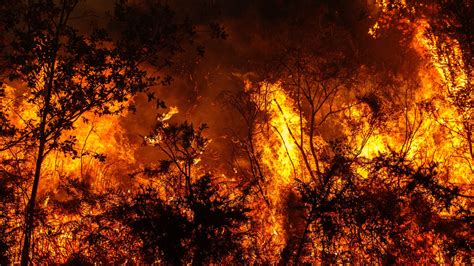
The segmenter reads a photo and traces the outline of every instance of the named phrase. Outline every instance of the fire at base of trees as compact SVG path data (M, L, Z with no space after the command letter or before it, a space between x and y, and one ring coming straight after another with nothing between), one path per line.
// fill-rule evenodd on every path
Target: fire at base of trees
M109 4L74 0L17 1L6 0L0 6L1 49L0 132L0 264L214 264L378 263L383 264L427 263L470 263L472 259L472 179L474 175L472 59L472 2L460 0L414 1L295 1L293 5L267 1L243 1L239 5L214 1L190 1L197 9L178 1L117 1ZM148 134L134 133L146 127ZM170 93L178 87L184 91Z

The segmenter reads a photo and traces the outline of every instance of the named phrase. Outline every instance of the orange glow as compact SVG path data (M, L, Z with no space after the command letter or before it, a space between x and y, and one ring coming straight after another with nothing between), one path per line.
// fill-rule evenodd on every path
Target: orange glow
M414 54L419 65L414 73L377 73L368 71L369 66L356 62L344 85L334 84L331 78L310 76L309 80L316 84L306 85L310 95L305 98L291 89L288 80L296 77L274 71L281 76L252 81L237 75L245 85L240 90L255 110L255 124L245 125L216 119L216 128L226 123L249 128L250 134L240 137L247 128L233 128L237 137L231 141L236 147L225 147L228 136L216 129L212 141L206 138L201 148L192 138L188 146L200 147L190 156L187 150L168 146L170 153L161 147L167 138L161 130L173 128L177 113L192 124L221 114L200 114L197 104L191 107L191 96L181 99L175 95L177 101L155 120L160 130L148 136L135 136L144 143L133 143L127 131L129 112L99 116L90 111L75 121L73 129L63 132L61 140L76 138L73 155L54 150L46 156L43 162L38 196L39 216L43 219L36 224L34 252L53 259L57 263L64 263L75 253L90 257L95 251L80 241L88 233L103 230L107 242L127 244L115 247L106 256L128 257L122 264L142 264L140 249L144 243L124 224L108 220L97 222L94 218L108 212L120 213L119 202L131 200L131 195L146 186L157 190L156 198L163 202L177 205L182 216L194 221L193 213L182 206L193 202L187 198L175 200L185 194L179 189L190 187L203 175L211 176L219 195L226 195L228 201L241 200L250 211L248 223L232 229L237 232L252 232L243 237L244 260L250 264L283 264L286 254L293 259L297 252L294 247L302 247L303 253L295 263L325 264L323 240L317 233L323 230L314 221L326 215L332 219L358 219L342 217L326 205L334 204L331 197L344 187L346 181L355 187L368 188L377 166L369 165L384 155L399 153L414 170L436 164L436 177L441 185L458 185L463 197L451 206L429 206L443 210L429 215L428 222L409 217L400 232L422 232L421 223L441 223L446 217L454 217L454 208L460 206L470 211L474 176L474 158L471 131L474 127L474 111L471 106L459 104L461 97L474 99L468 72L461 45L457 39L441 38L432 32L429 18L425 17L410 21L403 17L394 23L403 24L403 35L410 40L400 46ZM15 188L15 194L21 201L16 208L9 206L5 213L12 218L7 226L21 228L13 232L20 240L22 236L23 214L34 169L38 143L33 137L28 143L20 143L0 152L0 160L17 160L15 174L27 181ZM23 84L4 84L5 96L0 101L11 123L25 132L39 123L40 104L28 100ZM397 241L417 244L413 254L424 259L417 263L461 263L443 255L445 242L442 235L431 230L419 235L405 234ZM407 9L407 1L374 0L367 4L371 14L381 15L364 33L379 41L383 30L391 28L389 17L397 7L413 15L416 11ZM359 242L372 241L370 236L361 234L356 241L344 237L361 228L337 228L342 235L331 256L342 256L341 252L357 250ZM299 187L301 183L316 187L319 217L312 219L314 205L309 208ZM389 194L383 203L396 204L410 192L402 191L401 196ZM158 169L167 156L177 156L163 169L147 175L147 167ZM21 246L10 247L14 263L20 260ZM330 99L322 101L310 120L309 107L325 96ZM243 156L246 141L251 142L254 159ZM66 191L68 182L77 182L85 191ZM357 217L364 222L350 221L370 233L371 228L365 224L367 217ZM397 183L390 173L380 170L381 180ZM392 238L376 244L382 249L394 245ZM347 197L350 204L359 200L365 204L356 192ZM341 158L343 170L337 169L330 173L336 160ZM190 73L189 79L196 83L192 92L196 94L201 85ZM399 215L411 215L407 209L413 206L402 206ZM144 165L141 151L153 162ZM258 164L259 176L249 169ZM406 201L415 206L416 195ZM206 85L219 87L205 77ZM190 245L184 236L179 245ZM147 117L157 110L144 110ZM337 87L334 94L328 93L332 86ZM201 95L196 95L196 101L205 101ZM214 264L228 264L226 258ZM122 194L106 193L114 189ZM306 75L323 75L316 71ZM86 196L98 198L88 202ZM213 98L210 107L217 108ZM86 239L92 243L100 239ZM140 129L150 126L139 124ZM155 257L157 264L164 262ZM381 259L376 264L385 264ZM403 254L389 254L395 257Z

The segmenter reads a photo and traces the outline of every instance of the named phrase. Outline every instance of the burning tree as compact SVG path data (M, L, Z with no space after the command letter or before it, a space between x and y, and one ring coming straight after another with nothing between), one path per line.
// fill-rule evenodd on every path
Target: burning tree
M248 6L253 20L254 12L262 17L262 24L242 31L235 6L217 1L195 1L203 6L198 10L179 1L116 1L113 15L107 13L104 19L82 11L82 2L77 0L3 1L8 4L0 6L0 263L72 264L470 263L472 244L472 176L473 177L472 19L465 11L473 9L469 1L342 1L309 4L311 1L294 1L290 6L264 1ZM210 60L196 60L186 48L197 46L197 56L203 55L197 32L207 32L206 24L210 25L211 38L227 38L220 25L213 22L220 14L228 14L224 23L231 28L230 43L206 42L215 51ZM169 96L170 102L186 110L178 115L192 122L174 123L177 106L153 119L157 109L168 108L159 98ZM224 93L225 114L214 112L218 106L210 95L222 95L215 91L230 84L230 89ZM172 10L178 6L199 20L196 27ZM154 90L157 85L171 85L171 75L180 79L172 86L180 91ZM277 25L271 31L259 30L259 26ZM354 17L354 8L363 7L359 18ZM224 135L222 127L229 127L232 136ZM142 137L155 122L151 133ZM131 134L143 144L134 143ZM201 122L209 120L211 129Z
M229 97L231 105L238 108L248 132L239 142L249 160L248 167L255 188L254 193L261 195L262 204L254 207L270 219L255 215L258 222L272 229L264 230L254 227L268 242L275 243L272 260L339 263L344 262L378 261L385 263L419 261L468 261L470 241L466 236L470 234L469 187L458 179L457 173L472 173L471 160L463 156L454 159L449 152L451 137L442 144L438 136L448 133L441 128L429 128L437 118L432 112L436 101L423 95L426 84L424 79L404 76L400 73L376 74L366 67L355 65L357 52L346 46L341 46L337 41L350 43L349 34L325 24L318 32L315 43L304 38L296 40L294 46L286 47L276 63L280 67L273 71L276 83L263 82L255 86L248 82L242 95ZM458 106L471 104L468 96L448 104L449 111L459 111ZM431 153L426 144L434 142L444 151ZM463 137L468 145L459 146L463 154L469 154L469 140ZM445 230L448 224L455 225L460 230ZM453 163L461 170L453 174ZM464 125L458 119L453 125ZM447 240L443 243L437 242L440 237Z
M387 22L383 24L376 22L377 28L389 28L395 25L403 28L411 34L415 34L420 46L421 51L438 73L436 88L436 93L431 99L433 107L431 111L441 125L451 132L454 138L461 138L467 144L458 148L463 149L462 156L467 155L466 161L472 161L473 155L473 142L472 137L473 125L472 121L474 92L472 85L473 66L472 49L473 45L472 34L473 22L470 14L473 7L469 1L411 1L407 3L396 1L389 1L381 5L380 11L377 15L379 20ZM446 105L454 107L454 112L446 111ZM410 26L409 23L414 23L416 27ZM375 35L384 33L377 32Z
M77 157L76 138L73 132L78 120L88 113L99 116L119 113L126 108L132 96L147 90L158 81L140 67L151 59L156 66L163 67L169 64L169 56L180 50L180 44L183 39L189 40L193 33L189 25L173 23L171 11L163 6L154 6L156 10L161 10L169 20L156 23L147 16L135 17L137 9L122 1L117 4L116 22L123 27L119 38L110 38L104 29L95 26L89 34L82 34L83 30L74 27L72 21L82 15L74 11L79 1L58 1L12 1L9 9L2 10L2 26L4 31L2 51L2 82L14 100L2 104L2 108L14 108L18 105L24 104L28 109L20 113L6 112L2 109L2 154L5 154L4 161L8 165L2 173L2 181L13 175L28 179L28 185L31 189L25 210L24 241L21 261L23 266L29 262L31 241L34 231L36 216L39 210L36 203L44 161L52 151L60 151L66 155ZM21 90L13 90L12 86L21 86ZM34 173L30 176L28 170L30 166ZM97 159L102 159L102 155L96 155ZM170 79L164 79L165 84Z

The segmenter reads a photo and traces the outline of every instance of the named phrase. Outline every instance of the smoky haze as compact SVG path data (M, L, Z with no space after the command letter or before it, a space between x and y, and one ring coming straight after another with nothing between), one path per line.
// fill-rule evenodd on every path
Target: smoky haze
M392 29L378 38L371 37L367 32L374 22L375 7L373 1L311 1L307 0L291 1L236 1L200 0L188 1L162 1L171 7L179 18L188 18L197 25L196 30L198 39L205 48L204 56L198 56L194 49L190 49L177 58L171 72L174 80L170 86L154 88L158 97L166 102L166 106L178 106L179 112L171 121L189 121L195 124L206 123L210 128L205 132L212 141L207 150L206 162L210 162L215 167L225 167L231 159L232 149L227 148L232 144L232 139L243 125L237 113L224 106L221 94L228 92L235 93L244 89L244 79L249 79L256 83L266 80L275 81L285 77L279 76L278 65L285 61L285 50L289 47L302 47L306 50L326 58L330 53L341 52L355 73L362 66L380 73L397 73L408 76L416 72L418 59L415 53L406 47L399 31ZM136 147L135 156L136 162L140 165L156 162L157 150L143 145L143 137L149 133L159 112L164 112L155 108L154 103L148 103L146 95L139 95L134 99L138 112L127 114L120 123L125 130L125 136L115 136L119 138L125 138ZM84 7L84 11L91 11L98 16L107 16L113 9L113 1L91 2ZM225 30L228 37L224 40L212 38L204 28L210 23L219 23ZM334 31L330 37L319 38L320 33L330 27L329 31Z

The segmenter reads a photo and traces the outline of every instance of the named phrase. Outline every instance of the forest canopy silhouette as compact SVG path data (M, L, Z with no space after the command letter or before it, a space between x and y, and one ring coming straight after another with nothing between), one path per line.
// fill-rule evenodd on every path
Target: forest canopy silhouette
M0 231L0 264L41 264L88 265L101 264L339 264L343 263L412 264L469 264L472 259L472 180L474 176L474 143L473 34L472 2L467 0L359 1L336 0L259 1L181 0L166 1L138 0L95 1L85 0L4 0L0 5Z

